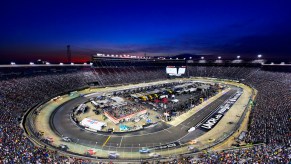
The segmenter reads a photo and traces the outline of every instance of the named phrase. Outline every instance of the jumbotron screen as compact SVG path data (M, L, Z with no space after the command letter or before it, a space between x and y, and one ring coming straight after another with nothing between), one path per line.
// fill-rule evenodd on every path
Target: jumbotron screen
M180 76L184 74L185 74L186 70L186 67L184 66L179 67L171 66L167 66L166 69L166 73L171 76Z

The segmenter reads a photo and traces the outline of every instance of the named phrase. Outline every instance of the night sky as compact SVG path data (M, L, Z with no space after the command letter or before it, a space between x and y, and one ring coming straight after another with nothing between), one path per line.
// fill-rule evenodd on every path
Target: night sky
M18 1L9 0L1 2L0 9L0 54L2 63L12 61L27 62L39 59L55 62L66 62L66 45L70 44L74 62L81 62L89 60L91 55L100 52L113 54L162 55L166 56L187 53L206 56L211 55L253 57L260 53L267 58L290 58L291 54L291 0L281 1L277 0L229 1L189 1L179 0L175 1L149 0L121 0L67 1Z

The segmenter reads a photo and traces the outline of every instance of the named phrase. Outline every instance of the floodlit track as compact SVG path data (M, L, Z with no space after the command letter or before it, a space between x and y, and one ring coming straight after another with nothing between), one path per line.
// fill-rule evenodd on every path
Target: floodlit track
M165 123L162 123L157 126L140 131L131 133L117 134L95 133L86 131L73 124L70 118L70 114L73 107L78 104L88 101L89 98L83 97L79 97L69 101L65 103L56 109L54 113L51 117L51 127L55 130L57 134L69 137L76 141L80 144L87 146L98 145L104 149L107 150L113 147L115 147L114 149L121 151L135 151L142 147L153 147L158 145L162 145L179 141L183 144L191 139L194 139L206 133L200 129L196 129L194 132L188 133L188 129L199 124L202 120L206 118L219 106L236 92L238 88L231 88L230 90L211 103L206 106L195 114L185 120L180 124L176 126L170 126Z

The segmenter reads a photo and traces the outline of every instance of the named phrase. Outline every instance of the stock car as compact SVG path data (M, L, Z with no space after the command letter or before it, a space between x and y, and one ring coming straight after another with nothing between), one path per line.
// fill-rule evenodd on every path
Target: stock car
M195 130L196 128L195 127L191 127L188 131L189 133Z
M144 153L150 153L150 149L145 147L143 147L138 151L143 154Z
M61 144L60 143L59 147L61 150L66 151L69 149L67 145Z
M116 152L109 152L108 157L110 159L115 159L119 157L119 154Z
M161 157L161 155L157 153L150 153L149 156L155 158Z
M62 140L66 142L71 142L71 139L68 137L62 137Z

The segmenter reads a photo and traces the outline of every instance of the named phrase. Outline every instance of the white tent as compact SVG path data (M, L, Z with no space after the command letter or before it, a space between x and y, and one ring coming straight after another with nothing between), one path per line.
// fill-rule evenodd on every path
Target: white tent
M81 125L90 129L97 130L99 131L103 128L101 127L107 126L106 123L97 121L98 120L88 119L90 118L85 118L80 122L80 126Z

